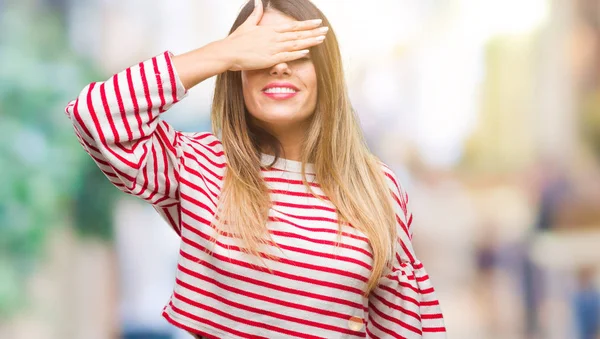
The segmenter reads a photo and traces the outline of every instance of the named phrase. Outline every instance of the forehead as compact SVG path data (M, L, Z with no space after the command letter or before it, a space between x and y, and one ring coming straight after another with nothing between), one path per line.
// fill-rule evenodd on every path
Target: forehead
M296 21L295 19L280 12L272 9L265 10L261 19L257 25L264 26L284 24L289 22Z

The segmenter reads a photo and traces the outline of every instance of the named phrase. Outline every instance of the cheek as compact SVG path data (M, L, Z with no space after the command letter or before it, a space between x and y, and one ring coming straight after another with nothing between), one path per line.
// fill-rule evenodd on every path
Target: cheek
M318 88L317 81L317 77L315 71L314 66L310 65L312 66L307 66L300 69L296 73L306 87L310 94L309 97L310 101L316 100L317 92Z
M314 104L315 104L317 100L318 92L318 82L316 76L313 75L308 81L307 79L307 86L310 90L310 97L313 105Z

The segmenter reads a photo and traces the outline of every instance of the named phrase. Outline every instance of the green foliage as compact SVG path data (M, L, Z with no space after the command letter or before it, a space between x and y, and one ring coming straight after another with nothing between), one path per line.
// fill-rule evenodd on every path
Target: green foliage
M93 230L85 233L110 238L110 213L107 207L111 192L116 192L105 179L103 183L96 179L89 181L90 176L104 176L96 167L95 173L81 176L82 166L94 166L78 143L69 120L64 113L64 108L90 80L99 78L90 65L74 56L69 50L60 14L33 7L29 2L17 2L10 8L2 8L0 15L0 31L11 33L0 35L0 131L0 218L0 318L14 313L23 303L25 281L43 252L43 246L49 234L63 223L73 212L71 205L77 208L75 218L79 228L85 230L86 220L92 220ZM73 205L73 197L80 199Z
M106 177L90 159L86 161L81 173L82 180L75 195L74 208L74 216L75 226L81 236L88 237L98 237L107 240L113 239L112 216L113 205L115 200L115 194L120 194L118 189L109 183Z

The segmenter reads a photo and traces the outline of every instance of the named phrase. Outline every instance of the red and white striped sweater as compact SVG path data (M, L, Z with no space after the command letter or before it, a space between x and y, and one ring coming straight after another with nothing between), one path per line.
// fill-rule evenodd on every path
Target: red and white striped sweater
M212 255L204 251L216 233L211 226L225 171L225 158L221 142L211 133L179 133L159 116L188 94L174 70L169 51L160 55L120 72L104 82L90 83L66 108L80 143L112 183L121 190L148 201L180 236L181 244L174 291L162 314L173 325L210 338L446 338L444 320L431 282L421 262L416 259L411 243L411 212L407 209L408 197L400 187L394 174L386 165L382 166L395 197L398 226L398 246L393 272L380 278L378 287L365 299L361 294L371 270L372 256L366 235L348 226L344 226L343 245L335 249L337 226L335 208L330 201L313 198L302 184L299 162L281 159L269 170L263 169L262 173L269 187L273 206L269 212L268 230L284 252L270 251L282 259L276 261L266 260L273 273L253 266L229 237L221 235ZM308 163L307 172L316 193L324 195L315 181L312 165ZM273 158L263 153L263 163L270 163Z

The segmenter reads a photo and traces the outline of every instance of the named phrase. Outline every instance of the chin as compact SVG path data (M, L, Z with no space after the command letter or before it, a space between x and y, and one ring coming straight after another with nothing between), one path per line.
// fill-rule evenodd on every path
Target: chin
M288 126L301 123L306 119L299 119L299 118L292 115L278 115L276 116L271 116L265 117L261 119L262 122L271 126Z
M300 113L299 115L297 111L289 110L276 110L278 111L263 112L262 116L255 117L260 123L268 125L272 127L287 127L292 126L296 124L301 124L306 121L310 118L311 114Z

